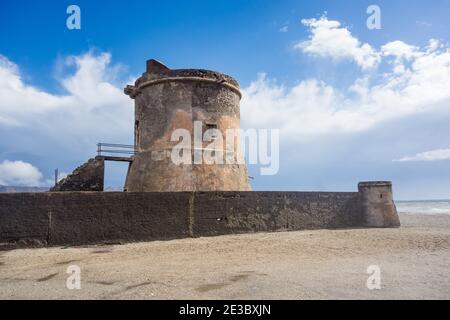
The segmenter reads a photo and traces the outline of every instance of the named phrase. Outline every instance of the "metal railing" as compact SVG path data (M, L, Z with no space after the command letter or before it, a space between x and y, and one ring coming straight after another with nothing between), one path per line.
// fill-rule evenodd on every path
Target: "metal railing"
M98 156L107 156L112 154L117 155L117 154L128 155L130 156L135 154L136 153L134 145L117 144L107 143L98 143L97 146L97 152Z

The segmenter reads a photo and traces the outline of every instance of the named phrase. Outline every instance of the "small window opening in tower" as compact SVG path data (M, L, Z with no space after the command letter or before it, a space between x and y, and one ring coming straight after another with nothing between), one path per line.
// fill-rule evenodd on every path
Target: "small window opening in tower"
M135 150L140 143L140 135L139 124L139 120L136 120L135 123Z
M218 127L216 123L206 123L205 126L205 133L207 130L218 129ZM211 135L212 139L216 139L217 138L215 134Z
M215 129L217 129L218 128L216 123L206 123L206 130Z

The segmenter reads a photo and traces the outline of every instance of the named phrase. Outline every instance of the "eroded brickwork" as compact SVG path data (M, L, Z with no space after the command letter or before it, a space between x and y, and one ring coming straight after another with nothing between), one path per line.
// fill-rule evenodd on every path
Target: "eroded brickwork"
M108 242L118 242L141 241L252 232L301 230L326 228L383 227L397 226L398 214L384 215L384 211L372 211L370 218L366 211L371 208L367 203L365 195L360 192L196 192L150 193L62 192L64 193L22 193L0 194L0 247L74 245ZM373 220L375 214L383 215L382 219ZM385 209L396 210L392 201L390 208Z
M53 192L57 192L80 191L103 191L104 187L104 169L105 167L104 160L100 158L96 158L94 159L90 159L85 163L77 168L70 174L65 178L60 181L57 185L49 190Z

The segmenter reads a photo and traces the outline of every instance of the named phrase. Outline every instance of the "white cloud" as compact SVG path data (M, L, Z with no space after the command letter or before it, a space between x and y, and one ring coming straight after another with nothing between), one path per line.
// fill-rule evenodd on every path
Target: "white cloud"
M415 46L409 45L403 42L404 41L400 41L396 40L398 41L393 41L386 44L381 47L382 54L385 56L394 56L398 58L403 58L408 60L414 57L416 57L420 54L418 50L420 49Z
M59 81L68 94L58 95L49 93L24 83L18 66L3 56L0 56L0 121L3 125L16 126L28 126L38 125L44 128L54 128L63 129L67 132L70 127L74 130L99 130L113 128L119 130L128 127L126 121L132 118L132 101L122 93L122 85L113 83L117 75L118 66L110 66L111 56L107 53L102 53L98 55L89 52L80 56L70 56L65 61L65 66L76 66L76 72ZM94 125L102 122L102 126Z
M438 149L434 150L424 152L415 154L417 155L412 156L408 156L394 161L402 162L419 161L429 161L446 160L450 159L450 149Z
M123 94L122 88L119 88L113 84L120 69L120 65L110 67L111 57L110 53L102 53L96 56L90 53L80 56L71 56L66 59L66 64L70 66L75 66L77 70L75 74L62 80L62 84L67 91L74 97L91 108L102 107L108 105L113 105L119 103L129 104L130 99Z
M303 50L305 53L322 57L330 57L334 59L349 59L354 61L364 70L370 69L376 67L380 60L380 54L367 43L361 43L358 39L353 36L347 28L341 26L340 22L333 20L329 20L324 15L319 19L303 19L301 22L308 27L311 33L309 40L300 42L295 45L295 48Z
M56 152L60 154L72 150L94 150L96 143L100 141L129 143L133 134L133 101L123 93L123 87L127 81L118 81L121 69L120 65L111 65L111 55L107 53L96 54L89 52L79 56L69 56L63 60L64 70L69 67L75 67L75 71L62 77L57 80L66 93L60 94L54 94L25 83L21 74L19 67L5 57L0 55L0 126L4 128L9 127L12 133L27 132L30 136L21 138L26 142L30 142L33 136L38 136L41 147L45 148L47 153ZM57 146L60 150L48 150ZM17 135L13 139L20 139ZM34 150L25 150L30 153ZM5 145L6 139L2 139Z
M287 25L282 27L279 29L279 32L285 33L288 32L288 26Z
M308 135L349 133L367 130L389 121L426 112L431 112L450 107L450 49L432 38L425 47L412 46L401 41L395 41L385 44L378 54L371 46L367 57L370 65L361 62L362 67L372 65L374 61L386 62L387 72L367 72L355 80L351 86L343 89L338 89L322 81L315 79L304 80L292 87L287 87L262 75L243 90L242 111L242 122L245 127L276 127L281 129L282 134L292 137L304 137ZM347 29L339 28L340 22L330 21L323 17L319 20L311 19L306 24L311 27L311 40L301 45L305 51L323 56L343 57L352 55L361 48L360 41L352 36ZM359 55L365 62L364 54Z
M94 155L97 142L131 143L133 135L133 101L122 92L127 80L120 80L123 66L111 63L111 55L107 53L95 53L91 51L78 56L69 56L62 60L62 76L56 80L65 92L61 94L55 94L28 84L24 80L19 67L7 58L0 55L0 130L7 134L0 137L0 146L9 153L17 151L17 140L21 143L21 159L23 153L32 155L34 159L51 158L53 166L69 172L74 168L65 166L70 160L82 163L86 158ZM8 154L0 153L0 161L8 158Z
M57 97L41 91L33 87L25 85L22 80L20 75L18 66L14 64L5 57L0 54L0 122L4 125L21 125L23 119L50 111L59 108L64 108L75 102L69 97Z
M30 164L22 161L11 161L5 160L0 163L0 185L13 186L40 186L43 175L37 168Z

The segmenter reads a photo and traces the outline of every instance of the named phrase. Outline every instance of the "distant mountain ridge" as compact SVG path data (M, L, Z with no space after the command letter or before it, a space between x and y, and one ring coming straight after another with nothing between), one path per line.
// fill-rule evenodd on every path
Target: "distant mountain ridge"
M47 187L40 187L20 186L6 186L0 185L0 193L11 193L30 192L45 192L49 190L49 188Z

